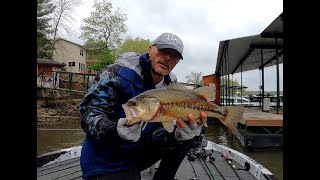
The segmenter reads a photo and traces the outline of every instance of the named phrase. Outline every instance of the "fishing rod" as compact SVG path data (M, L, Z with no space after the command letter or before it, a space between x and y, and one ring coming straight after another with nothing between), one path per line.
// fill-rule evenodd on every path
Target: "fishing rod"
M213 161L215 161L215 159L213 155L213 151L211 148L212 153L208 154L207 153L205 149L203 148L205 147L202 147L202 151L203 151L206 157L205 158L206 160L208 156L209 157L209 161L212 165L213 163L213 165L223 179L225 180L224 176L222 174L215 164L214 163Z
M193 161L195 160L195 156L191 153L190 154L190 150L187 155L188 156L188 160L189 160L192 167L196 176L190 179L191 180L198 180L199 175L198 175L197 171L196 171L194 166L192 162Z
M221 154L221 156L225 158L227 162L231 167L231 168L238 178L241 179L237 172L236 173L236 169L239 170L248 170L248 167L244 168L239 168L234 164L232 164L232 159L228 157L232 155L231 154L230 150L228 156L224 154Z
M231 152L229 150L229 154L222 153L221 156L226 159L227 163L232 166L233 169L240 170L244 170L248 171L250 168L250 164L246 162L245 163L245 168L242 168L238 167L234 164L232 164L233 159L228 157L231 156Z
M200 149L198 153L198 151L192 152L196 155L195 156L199 158L200 162L209 176L209 178L215 180L215 179L208 165L207 164L204 156L205 156L204 154L200 152Z
M208 175L209 174L210 175L209 178L215 180L215 179L212 173L211 172L211 171L208 166L205 160L201 159L203 158L201 156L199 159L204 168Z

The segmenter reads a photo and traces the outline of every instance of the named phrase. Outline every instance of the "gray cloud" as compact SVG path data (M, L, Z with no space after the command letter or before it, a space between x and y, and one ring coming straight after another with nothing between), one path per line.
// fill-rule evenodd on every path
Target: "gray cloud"
M219 42L224 40L248 36L261 33L283 10L283 4L282 0L262 0L258 1L250 0L244 0L240 1L236 0L172 0L153 1L147 0L110 0L114 8L119 7L121 11L127 14L128 20L126 23L128 27L128 31L124 36L130 35L136 37L153 40L159 35L164 32L169 32L177 34L182 40L185 46L184 53L184 60L180 61L173 71L177 75L179 82L185 82L185 76L193 71L200 72L204 75L208 75L214 73L216 64ZM82 40L77 37L80 35L80 23L82 18L89 16L92 10L93 0L88 0L82 6L78 7L77 14L78 15L75 29L77 36L68 36L67 38L75 42L82 44ZM259 72L257 71L244 72L243 75L244 80L251 89L257 90L259 81ZM265 86L275 90L276 86L276 82L275 73L270 72L265 75L265 82L271 84Z

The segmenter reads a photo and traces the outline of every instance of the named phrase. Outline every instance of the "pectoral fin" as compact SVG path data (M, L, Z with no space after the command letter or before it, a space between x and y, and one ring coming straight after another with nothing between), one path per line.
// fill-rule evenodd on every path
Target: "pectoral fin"
M173 132L174 128L174 122L172 121L168 121L166 122L162 122L162 123L164 127L169 133Z
M149 122L160 122L162 123L164 128L170 133L173 132L174 128L174 120L176 120L176 118L169 116L157 116L151 121Z

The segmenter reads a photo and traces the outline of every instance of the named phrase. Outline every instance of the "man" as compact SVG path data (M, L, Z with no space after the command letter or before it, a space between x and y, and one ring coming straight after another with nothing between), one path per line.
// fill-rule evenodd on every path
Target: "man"
M152 179L173 179L180 164L192 146L194 137L200 135L202 124L197 124L192 114L186 114L190 122L186 123L181 119L177 119L175 129L172 133L168 133L160 123L150 122L137 123L130 126L126 126L127 119L121 105L125 103L131 98L140 94L147 90L158 88L165 88L170 82L177 82L176 76L171 71L183 57L183 43L177 35L169 33L163 33L156 39L152 43L148 48L148 52L140 55L136 53L130 52L119 56L116 60L114 64L108 66L97 75L89 92L85 97L80 106L81 120L82 129L86 132L86 137L83 143L80 162L84 179L141 179L140 172L154 164L161 159L160 165ZM206 114L201 111L201 121L206 124Z

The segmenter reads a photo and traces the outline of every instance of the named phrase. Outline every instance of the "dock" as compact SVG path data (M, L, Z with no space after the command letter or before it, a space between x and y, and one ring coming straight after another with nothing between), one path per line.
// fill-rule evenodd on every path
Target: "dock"
M237 123L238 127L237 126L238 131L236 135L242 145L246 148L261 149L259 148L272 149L281 149L283 146L283 114L277 114L270 112L263 112L258 109L248 109L246 108L242 119Z
M277 127L282 127L283 125L283 115L281 114L277 114L269 112L263 112L260 110L253 110L245 109L244 116L243 114L243 119L240 120L240 123L247 126L265 126L272 127L270 126Z

